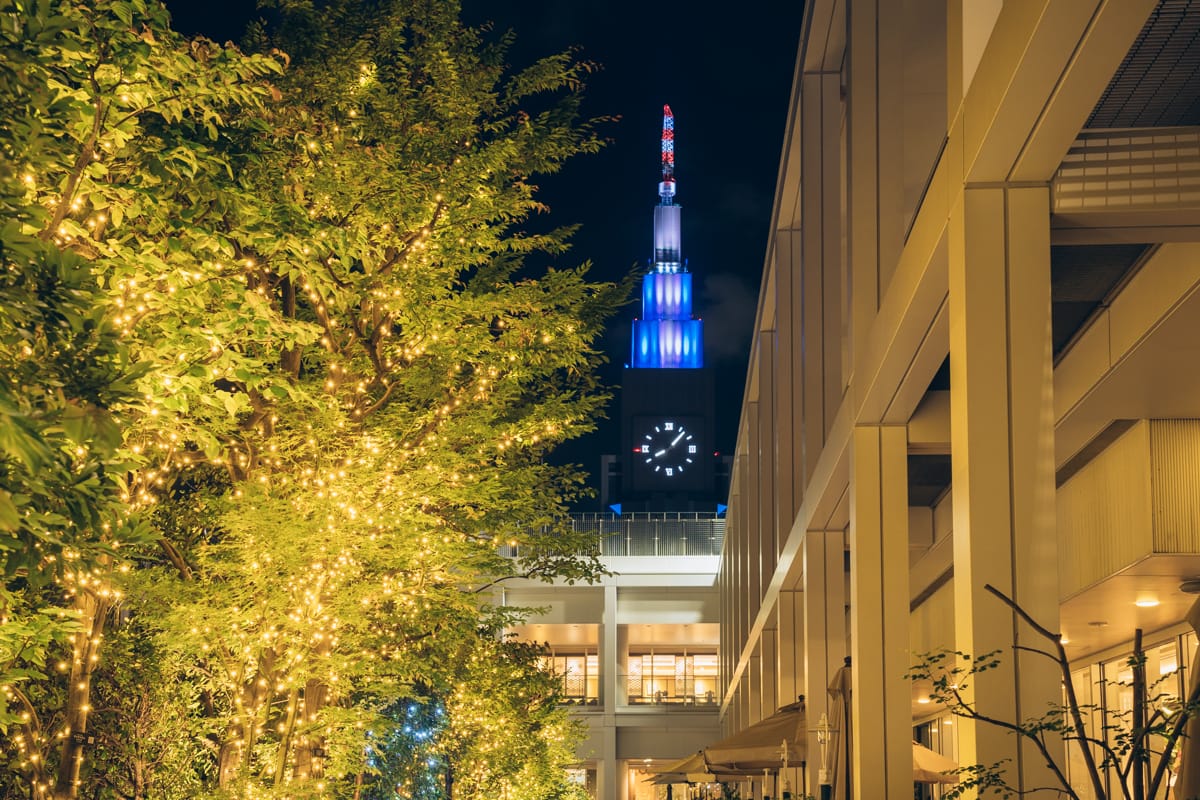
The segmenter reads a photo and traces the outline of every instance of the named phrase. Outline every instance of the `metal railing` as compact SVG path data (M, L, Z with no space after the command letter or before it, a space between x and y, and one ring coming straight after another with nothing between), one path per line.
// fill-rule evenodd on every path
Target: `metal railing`
M618 515L616 514L571 514L574 530L594 533L600 536L601 556L708 556L720 554L725 532L725 519L712 514L690 513L638 513Z
M710 514L687 512L666 512L662 513L634 513L619 515L608 513L582 513L570 515L573 529L580 532L591 533L597 536L601 557L653 557L714 556L720 554L725 532L726 518ZM517 548L503 546L500 553L508 557L517 557Z

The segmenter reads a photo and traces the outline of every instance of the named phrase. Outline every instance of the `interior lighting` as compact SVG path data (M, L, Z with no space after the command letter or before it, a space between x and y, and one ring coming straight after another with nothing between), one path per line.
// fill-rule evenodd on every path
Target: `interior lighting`
M1155 595L1140 595L1135 601L1135 606L1142 608L1149 608L1156 607L1161 604Z

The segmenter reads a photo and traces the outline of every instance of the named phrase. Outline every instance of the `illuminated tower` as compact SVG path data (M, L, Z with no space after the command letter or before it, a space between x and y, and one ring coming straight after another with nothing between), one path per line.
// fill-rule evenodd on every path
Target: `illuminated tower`
M659 203L654 208L653 257L642 283L642 317L633 321L631 356L623 375L621 395L622 447L619 488L602 494L628 511L711 511L720 500L714 478L714 393L712 372L704 363L702 321L693 316L693 278L681 251L681 207L675 204L674 118L669 106L664 106L662 141L662 179L658 185Z
M662 179L659 185L660 202L654 209L654 243L651 269L643 279L642 296L642 318L634 321L630 365L634 368L660 369L665 368L703 368L702 322L694 318L692 312L693 284L692 277L682 256L681 241L681 208L673 202L676 189L674 177L674 118L669 106L664 106L662 141Z

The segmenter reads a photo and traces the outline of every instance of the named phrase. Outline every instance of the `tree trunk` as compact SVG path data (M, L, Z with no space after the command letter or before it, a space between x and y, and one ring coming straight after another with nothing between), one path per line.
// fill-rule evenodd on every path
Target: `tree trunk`
M79 613L81 631L75 635L65 722L67 734L63 739L60 760L53 795L54 800L73 800L77 797L80 769L83 757L87 727L87 716L90 710L90 680L99 657L99 648L110 603L107 599L96 596L82 587L78 587L73 606Z
M314 754L323 748L324 738L318 735L305 734L296 745L296 780L320 777L322 772L322 761ZM324 682L317 680L309 680L306 684L304 694L304 709L303 720L306 727L311 726L317 719L319 713L328 701L329 688Z
M1134 800L1146 800L1146 768L1148 764L1149 751L1146 733L1146 710L1147 698L1144 654L1142 645L1143 631L1139 627L1135 632L1133 650L1132 683L1133 698L1132 715L1132 727L1135 743L1130 756L1132 760L1132 791Z
M218 788L228 788L244 768L249 771L258 728L258 713L265 701L269 701L269 694L273 685L275 654L274 650L268 649L260 655L258 671L243 684L241 709L229 726L218 753Z
M294 688L290 692L286 714L285 728L279 744L274 784L277 789L282 783L288 762L288 755L290 750L295 727L298 708L300 704L300 699L298 690Z

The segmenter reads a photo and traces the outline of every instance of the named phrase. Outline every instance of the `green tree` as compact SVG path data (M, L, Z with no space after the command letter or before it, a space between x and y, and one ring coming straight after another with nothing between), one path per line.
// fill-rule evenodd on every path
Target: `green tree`
M589 429L603 399L594 378L595 338L626 287L587 283L582 269L551 270L536 278L521 273L528 253L564 253L570 229L529 235L522 227L541 207L529 179L601 144L590 122L578 122L579 91L590 66L559 54L512 74L503 61L509 36L490 43L460 24L454 2L392 2L373 5L282 3L280 27L256 32L259 47L288 51L291 65L278 82L283 101L266 107L264 124L246 128L237 174L250 203L225 235L244 297L313 336L247 338L238 315L214 313L204 322L217 356L204 375L181 368L155 392L173 414L153 434L160 441L195 442L237 487L220 517L221 536L184 556L194 585L178 589L168 639L197 653L218 713L214 718L220 786L252 783L294 793L297 780L345 781L362 770L365 730L400 697L452 675L486 611L485 585L511 574L589 577L599 570L590 545L564 524L565 503L578 486L576 475L543 462L547 448ZM212 405L215 396L237 426L220 429L192 411ZM524 560L502 559L497 545L517 543ZM165 312L156 327L163 337L181 326Z
M252 32L259 57L172 34L161 6L141 0L83 4L4 0L6 45L23 59L7 78L18 109L6 152L23 180L6 199L29 246L85 268L80 313L111 324L117 376L136 363L136 398L122 407L121 446L86 451L107 460L121 503L108 527L90 525L88 570L60 570L75 617L77 651L57 684L25 650L12 658L44 687L45 707L28 709L43 736L34 789L53 782L55 797L73 797L82 781L111 786L121 769L170 769L118 744L171 707L117 707L91 718L107 777L95 776L76 739L48 732L87 732L91 682L112 605L122 590L117 555L132 554L145 571L124 607L137 619L128 636L154 628L152 668L113 664L103 684L110 699L140 673L156 684L183 683L197 700L185 728L210 745L195 772L222 787L296 795L349 787L364 770L368 731L421 686L448 687L479 644L490 584L515 574L586 579L598 573L593 542L572 533L562 512L580 485L575 471L545 464L547 449L590 428L605 398L594 378L595 338L628 287L588 283L583 267L530 271L527 255L565 253L571 229L532 232L531 217L544 211L531 179L601 145L594 121L579 120L580 89L591 66L561 53L514 72L504 63L510 35L491 37L460 25L456 3L279 3L280 27ZM152 518L159 556L112 525ZM535 671L505 689L533 696L542 689ZM528 753L542 770L559 758L550 747ZM79 426L104 432L104 415L83 413ZM13 544L5 564L34 561ZM21 624L41 619L27 597ZM89 496L80 507L90 515L106 505ZM65 709L54 708L55 687L66 687ZM521 559L500 557L505 544L517 545Z
M75 797L88 719L90 684L109 611L122 592L113 579L122 565L120 556L144 536L128 498L132 451L122 449L124 432L145 410L144 384L153 369L130 334L143 305L128 283L113 293L116 266L141 269L144 283L153 286L167 263L146 243L185 245L189 207L185 197L202 166L215 172L216 159L203 142L215 134L220 115L268 94L249 79L279 70L272 59L250 59L200 43L190 48L168 30L166 12L141 0L90 5L46 0L0 0L0 104L6 111L0 139L0 203L1 208L0 355L6 380L0 390L0 553L4 560L5 582L0 607L0 726L16 723L19 733L2 739L31 796ZM57 661L58 683L46 665ZM156 137L148 132L156 128L172 135Z

